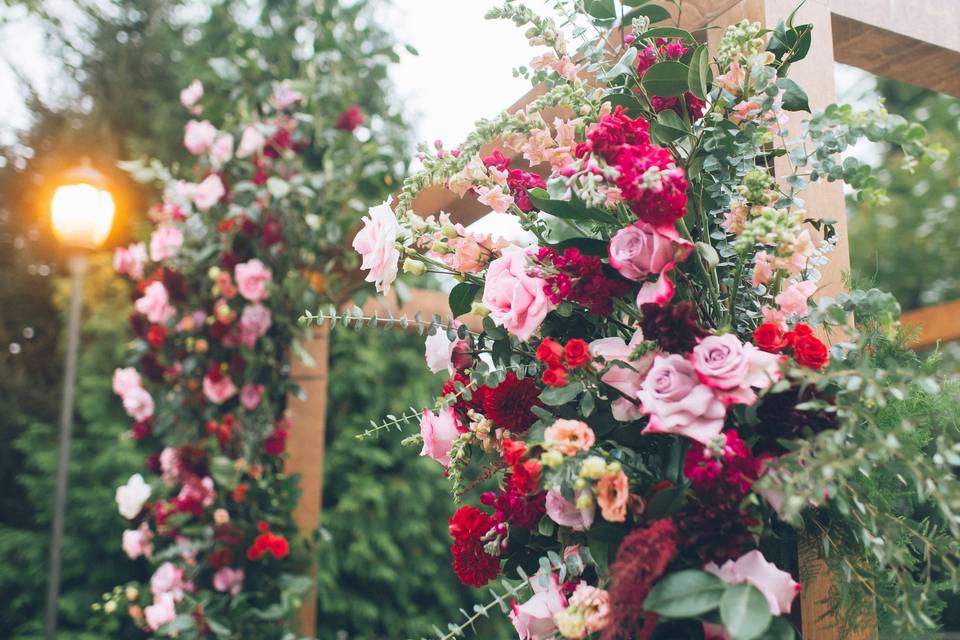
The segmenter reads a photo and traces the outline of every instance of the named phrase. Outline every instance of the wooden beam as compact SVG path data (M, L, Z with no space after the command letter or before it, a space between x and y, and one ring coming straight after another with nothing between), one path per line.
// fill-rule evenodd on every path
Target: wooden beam
M830 0L830 9L833 14L859 23L895 33L916 41L956 52L960 50L960 12L956 0L886 0ZM917 60L915 70L926 74L928 69ZM838 49L838 59L844 53ZM908 52L902 52L908 58Z
M907 312L902 315L901 322L905 328L919 329L919 337L910 345L914 348L921 349L936 346L936 343L960 340L960 300L956 300Z

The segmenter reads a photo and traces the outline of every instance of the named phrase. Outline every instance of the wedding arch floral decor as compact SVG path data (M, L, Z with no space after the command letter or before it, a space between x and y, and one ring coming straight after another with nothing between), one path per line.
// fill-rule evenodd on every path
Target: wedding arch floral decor
M156 568L148 584L117 587L108 610L125 610L139 626L158 637L279 638L290 632L289 618L313 583L307 572L316 540L299 539L291 515L298 498L297 478L284 472L285 443L291 426L286 416L287 395L296 391L288 366L298 346L294 312L304 306L339 301L355 288L356 260L345 239L370 201L383 196L393 182L404 136L394 116L365 113L359 105L343 101L358 93L336 79L336 67L322 57L303 72L306 78L328 73L321 82L279 80L231 93L230 108L219 125L208 120L204 85L197 79L179 95L186 112L183 142L193 164L176 173L154 161L123 164L136 180L160 185L163 198L150 210L150 239L116 250L115 268L134 282L130 365L116 369L112 384L132 421L131 435L146 450L146 468L116 490L117 507L128 523L121 546L131 559L145 558ZM240 72L236 63L220 60L217 66L224 82ZM372 61L373 68L349 81L378 72L382 62ZM254 56L244 61L261 70Z
M423 149L424 170L406 181L397 201L372 208L354 242L370 282L386 294L399 274L444 273L458 280L448 298L453 316L483 316L481 332L437 318L425 322L427 365L450 376L434 406L375 425L370 434L419 420L420 434L407 438L442 467L458 500L474 488L486 489L477 503L460 505L449 521L453 569L465 584L481 587L501 577L504 591L438 636L455 638L500 604L523 640L670 638L790 639L799 636L791 617L798 592L796 546L800 532L815 539L838 576L836 596L844 624L854 627L865 608L875 606L895 637L912 637L933 626L939 589L956 584L960 559L960 452L955 389L942 390L931 366L905 349L896 300L875 289L812 299L836 236L828 217L844 212L805 210L800 191L812 181L844 181L863 202L885 197L866 165L835 156L861 138L894 142L903 151L905 164L936 161L937 151L924 143L924 130L880 109L861 113L839 105L810 115L802 129L788 130L785 111L808 111L806 94L788 73L812 46L811 27L788 20L771 31L745 21L725 30L712 58L706 46L678 26L651 26L670 17L662 8L635 1L556 2L563 20L546 19L511 1L489 15L514 21L543 52L519 71L547 89L522 110L482 122L460 147ZM439 185L515 217L533 240L523 245L481 235L453 222L447 214L422 218L411 209L417 193ZM307 323L380 324L357 311L306 313ZM545 109L566 114L546 120Z

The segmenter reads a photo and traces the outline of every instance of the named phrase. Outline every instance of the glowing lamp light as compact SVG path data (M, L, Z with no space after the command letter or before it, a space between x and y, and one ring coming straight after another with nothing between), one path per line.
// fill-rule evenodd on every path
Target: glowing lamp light
M103 176L86 165L68 172L65 178L66 183L56 189L51 203L52 223L55 235L66 246L93 250L101 247L109 235L114 218L115 206L111 193L100 187L105 183Z

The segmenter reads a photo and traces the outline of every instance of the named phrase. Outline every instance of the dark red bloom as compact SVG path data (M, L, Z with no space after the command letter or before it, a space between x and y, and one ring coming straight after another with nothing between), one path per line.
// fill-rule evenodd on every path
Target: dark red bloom
M677 529L672 520L663 518L652 523L647 527L634 530L624 538L617 552L615 561L610 566L610 611L609 622L600 635L601 640L646 640L650 638L656 625L656 615L644 613L642 605L650 590L677 554Z
M763 472L763 457L755 457L743 441L736 430L731 429L723 433L726 439L721 456L714 457L707 446L695 442L688 450L685 458L684 475L691 480L696 490L713 488L720 482L739 489L744 497L749 491L753 483Z
M449 520L449 532L454 541L451 551L455 571L462 582L470 586L480 587L496 577L500 571L500 562L498 557L492 556L484 550L485 543L483 539L497 524L493 518L473 506L463 506L457 510Z
M793 339L793 352L794 358L800 365L814 369L819 369L825 366L829 361L829 355L828 350L825 344L813 335L801 335Z
M506 429L515 434L523 433L537 420L536 416L532 411L532 407L540 404L538 398L541 390L531 378L518 378L515 372L511 371L506 374L504 381L484 394L483 402L484 414L497 427Z
M364 122L365 117L360 106L355 104L350 107L341 113L335 125L336 129L350 132L354 131L358 126Z
M519 492L508 486L499 492L486 492L481 497L482 503L495 509L494 520L500 522L508 522L511 526L530 530L534 528L545 513L545 504L546 492L542 491L529 496Z
M527 447L522 441L505 438L502 442L502 455L506 463L512 467L522 462L527 451Z
M271 434L264 439L264 450L268 455L275 456L279 456L284 452L286 440L288 436L288 431L277 424Z
M758 424L753 428L760 437L756 445L757 450L779 455L785 453L786 449L780 444L779 439L791 440L802 437L808 433L814 434L836 427L837 420L836 413L819 410L797 410L796 405L814 400L819 400L833 405L835 399L829 394L819 390L813 385L802 386L798 385L782 393L768 394L763 397L757 409Z
M545 267L544 278L546 282L544 292L552 303L557 304L566 300L585 307L594 315L607 315L612 312L612 302L614 298L624 295L631 289L631 283L604 265L599 257L582 254L579 249L571 247L564 250L562 254L551 248L540 248L535 259Z
M592 358L589 351L589 346L583 339L575 338L568 341L564 349L564 356L567 363L571 368L578 368L590 362Z
M147 418L146 420L137 422L132 426L132 436L135 441L141 441L152 434L152 418Z
M149 344L155 348L159 348L162 346L167 334L167 330L163 325L152 324L148 330L146 339Z
M661 306L653 303L648 303L641 305L642 318L641 325L645 339L656 341L663 350L669 353L687 353L691 351L699 339L706 336L707 332L700 326L696 309L690 301L675 303Z
M788 340L786 340L779 326L775 323L763 323L753 333L753 341L756 346L762 350L771 353L778 353L788 345Z

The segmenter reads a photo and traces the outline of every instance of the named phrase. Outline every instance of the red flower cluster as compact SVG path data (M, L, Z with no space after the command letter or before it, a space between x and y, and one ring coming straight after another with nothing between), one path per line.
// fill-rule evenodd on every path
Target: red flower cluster
M495 149L490 156L483 159L484 166L492 167L507 174L507 184L515 203L520 210L526 213L535 209L527 192L528 189L537 188L545 188L546 184L542 177L536 174L510 168L511 161L503 155L499 149Z
M549 338L544 338L538 347L536 353L536 359L547 364L547 369L543 372L542 380L546 385L556 387L565 386L569 382L568 370L582 367L590 363L592 359L589 352L589 346L584 340L575 338L568 341L565 346L560 343Z
M233 434L236 420L232 414L227 414L220 423L212 419L208 421L206 426L207 432L215 435L219 443L221 450L226 448Z
M763 470L763 457L754 457L735 429L730 429L723 434L726 440L722 450L722 456L718 458L713 455L709 447L696 443L688 449L685 460L684 475L692 481L695 490L715 488L718 482L738 488L743 495L747 493L756 479L760 476Z
M268 455L279 456L284 452L286 440L289 432L289 421L285 419L281 419L276 422L272 433L265 438L263 444L264 450Z
M289 551L289 544L287 540L284 536L270 532L268 523L261 521L256 525L261 534L256 537L253 543L247 550L246 554L248 559L252 561L257 561L269 553L276 559L282 559L288 555Z
M549 247L541 247L536 255L536 261L545 268L541 275L545 280L544 293L554 305L566 300L587 308L589 312L598 315L607 315L611 313L613 299L624 295L632 288L630 283L611 270L607 270L599 257L582 254L579 249L572 247L565 249L562 254Z
M829 354L826 345L813 335L812 327L802 323L797 324L794 329L784 334L775 323L764 323L755 330L753 336L754 344L760 349L773 353L779 353L785 350L792 350L792 354L797 363L808 368L819 369L827 365L829 361Z
M511 526L529 530L534 528L545 513L545 505L546 493L542 491L531 496L517 491L509 482L507 488L494 492L486 492L481 495L481 503L495 509L494 518L497 522L508 522Z
M532 378L518 378L514 372L510 371L498 386L486 389L482 394L483 410L486 417L497 427L505 429L515 434L523 433L537 420L536 416L532 411L532 407L540 404L538 397L541 392Z
M527 446L522 442L505 438L502 443L502 454L505 461L510 466L510 473L507 477L507 484L509 488L522 495L534 495L538 489L542 469L540 461L527 459Z
M483 540L497 524L493 518L473 506L463 506L456 511L449 521L449 532L454 541L451 551L455 571L462 582L470 586L481 587L498 575L500 571L500 563L499 558L488 554L484 549L485 541Z
M335 125L336 129L350 132L354 131L358 126L364 122L365 117L360 106L355 104L350 107L341 113Z

